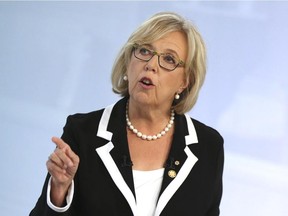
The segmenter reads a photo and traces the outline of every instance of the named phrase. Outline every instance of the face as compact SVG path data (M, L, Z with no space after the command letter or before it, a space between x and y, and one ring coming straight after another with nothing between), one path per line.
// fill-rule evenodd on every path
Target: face
M129 83L128 87L130 99L144 105L171 107L175 94L180 93L185 89L188 84L185 77L184 71L184 67L177 67L174 71L169 71L159 66L158 61L158 56L154 55L148 62L138 59L132 54L130 62L127 69L127 74ZM187 40L185 34L181 32L173 32L168 34L164 37L146 46L150 49L159 53L171 54L178 59L185 61L187 56Z

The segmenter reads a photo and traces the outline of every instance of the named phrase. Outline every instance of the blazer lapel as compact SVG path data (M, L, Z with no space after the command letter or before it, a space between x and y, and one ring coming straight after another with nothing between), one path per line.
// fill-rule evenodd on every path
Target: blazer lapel
M160 196L156 207L155 216L160 215L162 211L168 202L184 181L189 174L194 165L198 159L193 153L188 146L199 142L197 136L192 120L186 113L185 117L178 116L178 118L175 118L175 133L171 149L165 170L163 180L162 187L160 192Z
M126 127L125 124L125 114L123 119L115 118L120 121L124 121L124 129L118 128L117 127L121 125L114 122L111 123L110 119L115 119L110 117L116 113L120 113L123 115L124 112L119 111L117 105L112 105L106 108L103 113L98 127L97 136L107 140L106 144L96 149L96 151L103 162L109 173L114 182L123 195L127 201L134 215L136 215L136 202L134 194L133 184L132 169L129 163L130 159L125 157L129 156L128 146L124 144L125 142L123 134ZM110 131L118 131L115 135L113 132L108 131L108 126L109 128L111 124L112 129L116 125L116 127ZM116 136L121 139L117 139L116 138L117 142L115 146L113 142ZM119 136L119 131L122 132L122 136ZM125 103L121 99L120 103ZM121 148L117 147L121 144ZM114 113L114 108L116 110ZM113 109L113 114L111 113Z
M136 215L136 203L133 180L132 170L129 151L127 143L125 116L125 109L126 101L125 99L104 109L98 128L97 136L107 140L106 144L100 147L96 148L96 151L103 162L113 180L127 201L134 215ZM178 116L175 119L175 133L166 166L159 198L156 207L155 216L159 216L173 195L183 183L191 171L198 158L193 153L188 146L192 144L197 144L198 142L197 136L192 119L188 115Z

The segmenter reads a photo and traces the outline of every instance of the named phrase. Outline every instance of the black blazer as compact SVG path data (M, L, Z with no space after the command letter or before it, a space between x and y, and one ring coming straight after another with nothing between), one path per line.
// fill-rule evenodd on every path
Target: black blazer
M127 141L125 111L127 98L123 98L115 104L104 109L85 114L76 114L68 117L62 137L71 147L74 152L80 157L80 164L74 180L74 197L70 207L65 213L57 213L50 209L46 202L48 180L50 176L48 174L40 197L35 207L31 212L29 216L50 216L54 215L85 216L132 216L136 206L135 193L133 183L132 168ZM161 189L156 208L155 216L215 216L219 215L219 207L222 194L222 177L224 157L223 140L220 134L215 130L191 118L187 115L175 115L175 127L172 145L166 165ZM167 174L172 170L176 172L176 177Z

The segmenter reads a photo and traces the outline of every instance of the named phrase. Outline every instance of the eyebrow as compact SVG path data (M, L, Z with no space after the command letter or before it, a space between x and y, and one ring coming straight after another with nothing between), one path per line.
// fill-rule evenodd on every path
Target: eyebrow
M163 52L156 51L154 47L152 46L154 45L148 44L142 44L142 46L146 46L154 51L161 53L168 54L174 54L179 60L180 58L178 54L175 50L169 49L170 48L167 49Z

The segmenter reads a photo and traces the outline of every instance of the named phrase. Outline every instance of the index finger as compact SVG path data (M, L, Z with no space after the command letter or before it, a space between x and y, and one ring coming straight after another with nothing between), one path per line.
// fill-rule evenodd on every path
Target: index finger
M54 142L59 149L62 149L66 147L67 145L68 147L68 144L64 142L61 138L56 137L52 137L52 142Z

